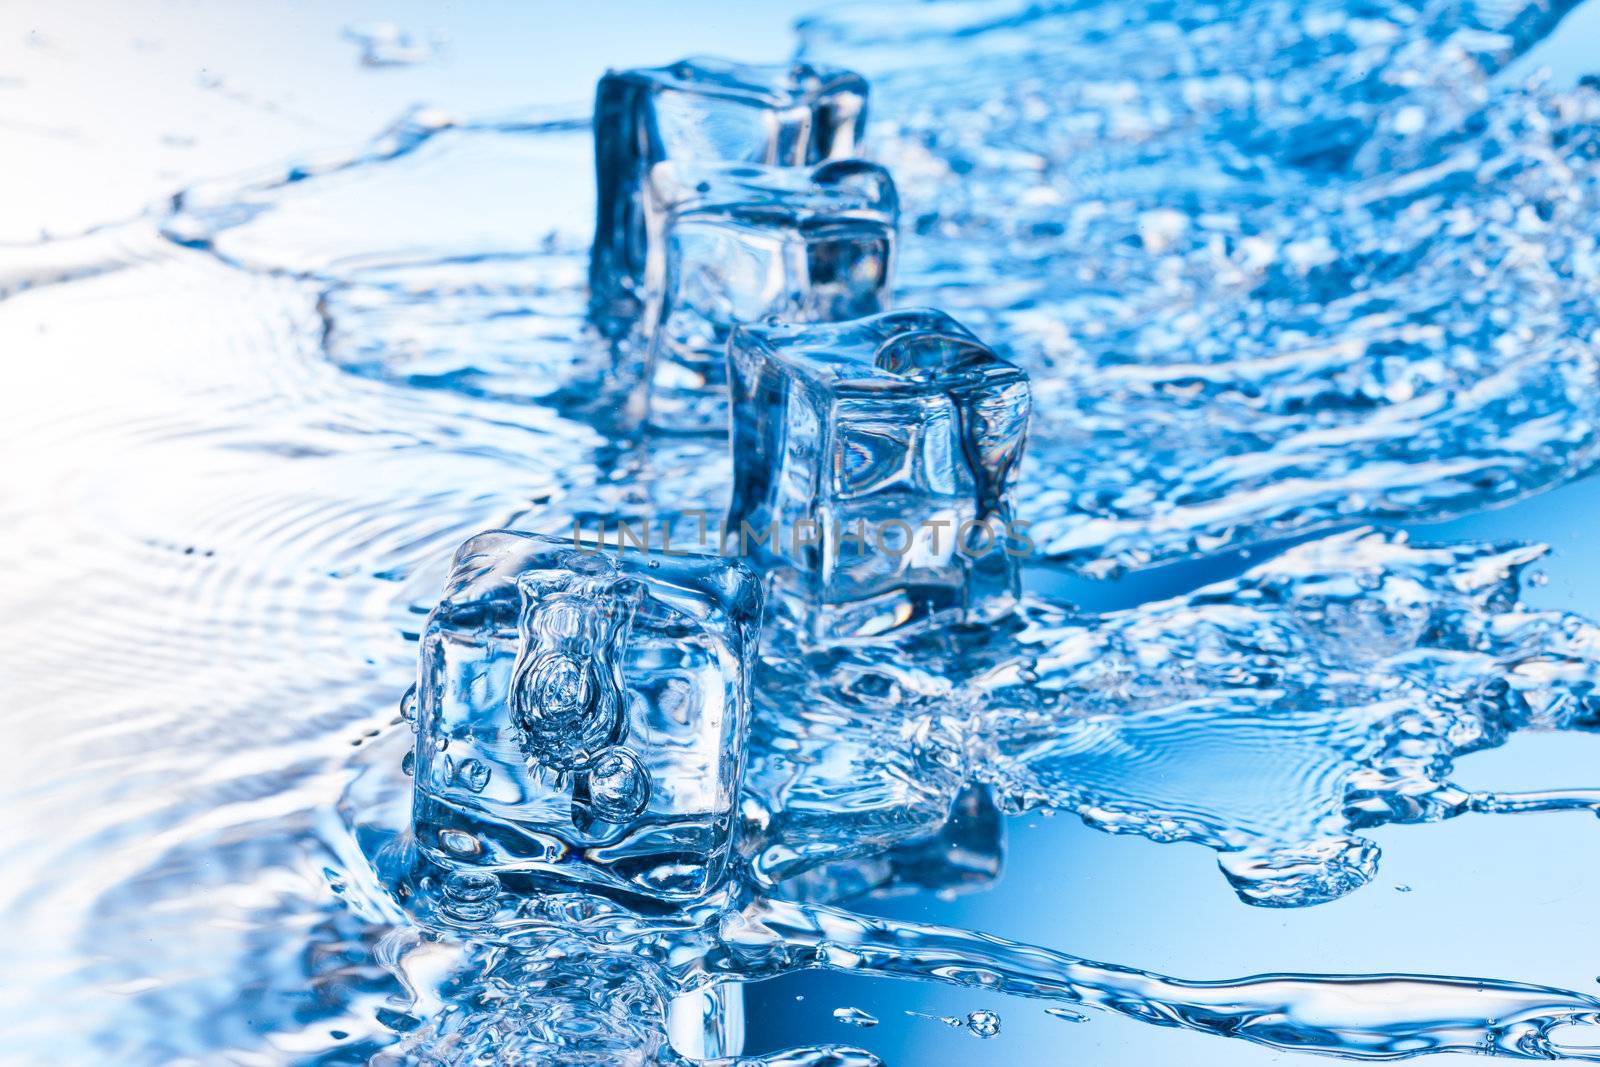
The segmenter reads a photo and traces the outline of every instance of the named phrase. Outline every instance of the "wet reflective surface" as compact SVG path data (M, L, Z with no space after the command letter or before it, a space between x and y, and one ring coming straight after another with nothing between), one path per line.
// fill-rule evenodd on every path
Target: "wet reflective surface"
M1175 21L1162 10L957 5L816 22L801 39L874 79L872 154L896 173L904 199L901 303L944 305L1033 374L1035 429L1017 495L1043 546L1021 613L979 635L812 660L771 647L751 748L743 890L687 925L639 924L558 894L529 905L514 945L472 933L472 886L437 899L409 873L410 734L395 706L415 672L416 639L458 542L495 525L566 531L573 521L720 507L730 479L725 445L713 438L642 439L619 431L592 398L615 378L609 349L584 325L592 150L582 109L413 110L366 144L224 180L174 183L172 200L137 218L113 209L1 253L0 350L15 353L4 393L4 661L18 751L4 906L16 932L3 987L16 1062L649 1062L670 1057L667 1002L707 976L771 977L745 990L746 1051L861 1044L890 1062L981 1062L1068 1050L1083 1063L1294 1063L1304 1047L1364 1056L1468 1048L1535 1057L1594 1040L1547 1027L1596 1012L1582 888L1593 877L1594 575L1581 549L1596 498L1582 481L1500 512L1412 533L1311 533L1331 522L1456 514L1546 489L1585 471L1593 445L1594 90L1492 77L1555 21L1545 9L1257 8ZM813 972L815 965L971 982L1047 999ZM1435 974L1360 987L1299 975ZM1240 558L1231 547L1286 532L1304 542ZM1199 556L1205 559L1096 584L1080 577ZM1553 542L1551 563L1506 540ZM974 930L1057 951L994 945ZM1150 1025L1228 1032L1264 1045Z

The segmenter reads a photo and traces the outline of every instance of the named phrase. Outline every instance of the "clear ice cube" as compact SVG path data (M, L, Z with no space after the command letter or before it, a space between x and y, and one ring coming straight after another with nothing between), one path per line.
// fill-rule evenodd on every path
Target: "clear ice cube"
M783 167L802 166L855 156L866 121L867 82L853 72L804 64L752 66L699 56L662 67L608 72L598 84L594 116L598 219L590 264L591 316L604 334L619 339L634 330L642 313L653 244L649 181L652 169L661 162L741 162Z
M729 854L761 610L761 584L743 564L714 557L578 550L571 540L498 530L475 536L458 551L443 600L430 616L422 639L414 766L414 831L421 853L459 882L463 871L531 889L574 885L616 896L680 903L702 898L718 886Z
M893 181L883 167L847 159L808 169L721 163L703 164L659 163L651 175L652 197L661 206L664 258L661 285L649 288L643 322L649 324L645 372L638 404L656 426L678 430L723 430L727 427L726 346L733 325L775 318L793 322L840 321L878 313L887 308L898 205Z
M1010 609L1017 595L1020 559L1030 548L1024 524L1014 520L1009 494L1026 435L1031 400L1028 378L947 315L936 310L911 308L845 323L743 325L734 329L729 352L735 473L724 550L747 555L771 573L775 604L814 641L868 637L913 625L986 621Z

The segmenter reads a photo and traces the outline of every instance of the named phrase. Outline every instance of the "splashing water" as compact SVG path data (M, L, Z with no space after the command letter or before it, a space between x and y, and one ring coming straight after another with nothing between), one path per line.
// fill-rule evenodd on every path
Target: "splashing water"
M1452 782L1454 759L1526 731L1592 731L1600 634L1588 620L1523 605L1518 580L1539 548L1480 544L1424 546L1371 530L1313 540L1196 593L1095 616L1035 595L1003 626L819 656L767 649L747 773L739 891L724 907L651 926L574 895L530 900L514 937L483 939L474 926L491 885L451 882L434 903L409 879L407 731L392 711L450 548L478 529L719 509L729 478L724 446L704 439L641 440L611 425L602 399L627 376L584 323L590 139L581 116L517 115L466 122L419 109L357 153L183 191L155 212L64 241L0 250L0 347L32 355L0 399L6 438L36 458L7 472L0 557L13 704L56 733L20 741L29 829L8 845L3 908L35 948L6 958L1 998L19 1054L63 1062L673 1063L676 1005L707 986L817 968L955 983L1055 1002L1290 1050L1383 1060L1453 1049L1524 1059L1596 1057L1560 1043L1560 1027L1600 1022L1596 997L1517 981L1392 974L1182 980L963 931L866 918L838 907L857 894L983 888L999 878L1001 814L1059 808L1105 830L1209 847L1242 900L1278 908L1323 903L1368 883L1380 857L1367 829L1474 814L1600 808L1600 791L1472 792ZM1096 575L1352 518L1413 518L1503 502L1586 471L1594 447L1596 150L1600 95L1491 80L1559 18L1565 6L1246 5L1186 16L1166 8L979 2L862 9L805 23L804 48L874 77L875 155L894 170L907 203L901 302L946 306L1031 371L1038 415L1018 503L1056 562ZM817 1045L750 1059L707 1050L705 1063L876 1064L861 1049Z
M1045 552L1100 574L1347 518L1412 518L1505 501L1589 468L1595 457L1596 266L1596 134L1600 95L1498 85L1489 78L1559 18L1570 4L1234 4L1191 16L1169 6L999 3L853 9L802 23L806 56L849 64L874 79L877 155L896 174L916 235L902 257L902 300L948 307L1033 373L1036 415L1022 508Z

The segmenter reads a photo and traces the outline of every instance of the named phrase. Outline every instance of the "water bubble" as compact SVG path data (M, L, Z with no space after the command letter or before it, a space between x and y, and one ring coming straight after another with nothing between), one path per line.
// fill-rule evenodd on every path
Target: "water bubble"
M455 829L447 828L439 831L438 837L441 844L444 848L459 855L470 856L478 854L481 850L481 844L475 836L469 833Z
M444 884L440 910L443 915L463 922L478 923L493 919L500 909L500 886L494 873L476 871L453 874Z
M1085 1023L1089 1021L1089 1015L1069 1009L1058 1007L1046 1007L1045 1012L1054 1017L1076 1023Z
M862 1028L868 1028L878 1025L879 1019L859 1008L851 1007L840 1007L833 1010L833 1017L837 1020L846 1024Z
M607 821L618 822L633 818L643 811L649 801L650 787L648 776L635 754L624 747L614 747L601 754L589 771L590 804L596 815Z
M480 761L476 759L469 758L462 761L456 772L456 780L472 792L479 793L483 791L490 779L491 773L490 769Z
M500 891L500 884L498 878L493 872L483 871L454 871L445 878L443 888L445 895L452 900L463 903L479 903L494 898Z
M996 1012L989 1010L978 1010L968 1014L966 1021L967 1028L975 1036L986 1039L997 1036L1001 1030L1001 1018Z

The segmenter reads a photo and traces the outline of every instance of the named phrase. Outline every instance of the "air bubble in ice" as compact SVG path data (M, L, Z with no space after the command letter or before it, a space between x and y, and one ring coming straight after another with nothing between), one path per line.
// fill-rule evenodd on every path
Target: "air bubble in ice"
M490 769L480 761L470 758L462 761L456 771L455 779L474 793L481 793L486 787L491 775Z
M648 804L650 792L649 779L638 758L628 748L614 747L602 752L589 771L590 805L595 814L606 821L619 822L633 818L642 812Z

